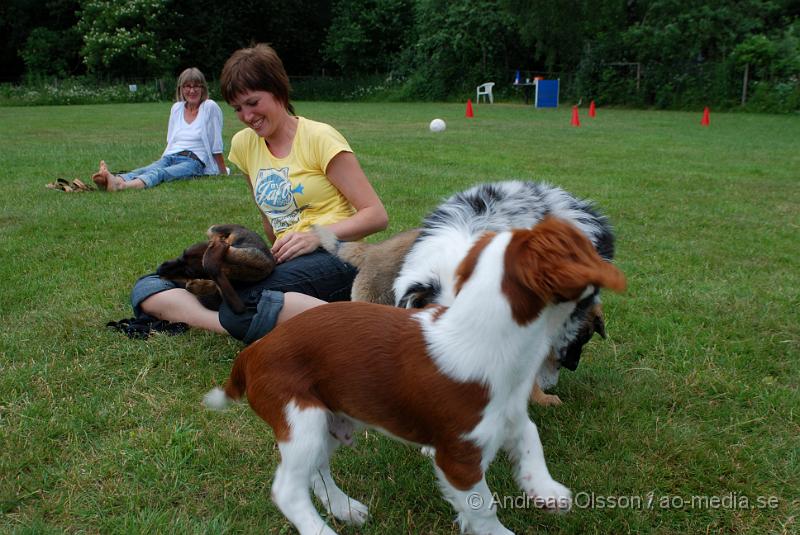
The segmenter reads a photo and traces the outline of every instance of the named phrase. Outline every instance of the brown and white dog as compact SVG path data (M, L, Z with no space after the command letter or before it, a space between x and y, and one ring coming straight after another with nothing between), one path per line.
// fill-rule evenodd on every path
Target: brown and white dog
M487 231L499 232L519 228L531 228L549 214L566 220L578 227L592 242L601 257L610 262L614 255L614 235L608 219L588 200L579 198L560 188L541 182L511 180L479 184L449 197L423 220L421 228L411 230L378 243L341 243L325 227L317 229L322 247L358 268L350 300L391 304L411 308L422 308L429 304L449 306L452 302L457 267L475 242ZM598 291L580 301L553 341L552 349L539 372L530 398L539 405L560 405L559 396L546 394L542 389L554 386L558 380L560 368L576 369L584 347L595 333L606 339L602 305Z
M369 514L366 506L343 493L330 476L329 458L340 442L348 442L356 429L366 425L403 441L434 447L435 470L445 497L457 511L462 531L480 534L510 534L498 519L484 473L501 447L516 464L516 481L540 506L565 511L571 506L571 491L550 477L536 426L529 418L526 404L537 372L551 345L552 338L579 301L602 287L622 291L626 280L618 269L601 258L583 233L567 222L549 216L532 229L484 234L458 267L453 305L412 310L358 302L334 303L316 307L284 323L238 354L224 390L214 389L205 396L205 405L219 409L246 394L251 408L273 428L282 458L272 486L272 499L302 535L334 534L311 504L309 485L331 514L343 521L362 524Z
M577 197L561 188L544 182L511 180L480 184L455 194L443 202L423 220L419 236L406 256L393 286L398 306L420 308L430 303L449 305L454 297L455 273L460 262L483 233L487 231L499 232L516 228L531 228L548 215L558 217L572 223L588 237L601 257L610 262L614 258L615 238L609 221L591 201ZM558 396L548 396L541 390L556 385L561 367L573 370L577 368L584 346L596 332L605 339L605 330L600 293L597 289L594 294L581 300L553 340L551 353L538 373L532 397L539 404L559 404Z

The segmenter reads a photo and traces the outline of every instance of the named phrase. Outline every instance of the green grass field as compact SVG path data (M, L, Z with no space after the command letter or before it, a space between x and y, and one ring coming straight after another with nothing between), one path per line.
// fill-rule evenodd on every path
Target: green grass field
M515 105L476 106L476 118L465 120L463 104L343 104L299 102L298 113L333 124L348 138L390 213L391 225L383 237L414 226L444 197L478 182L519 177L545 180L595 200L613 222L617 233L617 263L627 275L630 289L623 295L604 294L609 340L592 340L576 373L565 371L555 391L565 403L559 408L531 407L553 476L572 489L578 499L573 512L557 517L507 501L499 510L500 520L517 533L800 533L800 329L796 315L800 300L800 121L797 117L712 113L710 129L700 127L700 113L604 110L578 128L569 127L569 108L546 111ZM268 496L278 454L270 429L244 404L221 414L202 409L202 394L225 379L240 343L202 331L135 342L105 328L105 322L131 316L127 297L134 279L203 237L208 225L231 222L258 228L259 219L242 176L199 179L142 192L69 194L44 189L55 177L88 178L102 157L115 169L129 169L154 160L164 147L169 103L0 109L0 182L5 189L0 216L0 533L293 533ZM334 523L334 528L347 534L457 533L451 508L440 496L429 461L416 451L370 432L334 458L333 473L345 491L371 506L372 519L360 530ZM499 499L519 497L506 459L500 456L487 475ZM225 143L241 127L225 105ZM435 116L447 120L447 132L432 135L426 125Z

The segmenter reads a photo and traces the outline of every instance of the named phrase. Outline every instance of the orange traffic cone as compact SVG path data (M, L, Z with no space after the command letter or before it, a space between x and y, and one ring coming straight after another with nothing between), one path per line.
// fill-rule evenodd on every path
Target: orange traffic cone
M701 120L701 125L704 126L709 126L710 124L710 111L708 107L704 108L703 116Z
M578 112L578 107L573 105L571 123L569 123L573 126L580 127L580 122Z
M471 99L468 99L466 106L466 112L465 117L470 118L474 117L473 108L472 109Z
M593 118L596 117L596 108L594 100L593 99L590 103L589 112L588 111L589 116Z

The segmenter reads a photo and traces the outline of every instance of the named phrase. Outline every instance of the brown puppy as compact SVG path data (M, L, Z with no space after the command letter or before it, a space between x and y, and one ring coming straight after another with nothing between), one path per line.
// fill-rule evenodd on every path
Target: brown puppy
M274 269L275 260L265 241L256 233L240 225L228 224L213 226L207 230L208 241L195 244L186 249L180 257L162 263L156 271L159 276L166 279L184 283L187 290L196 295L203 305L216 311L223 299L236 314L243 312L245 307L230 281L253 282L266 278Z
M367 506L347 496L331 477L329 459L340 442L349 442L353 434L364 425L410 443L433 447L436 473L444 495L456 509L462 534L512 534L500 524L484 472L502 448L514 465L517 484L534 505L564 512L571 507L571 491L550 476L536 426L529 418L527 404L535 375L550 348L550 340L581 300L602 286L620 292L626 287L623 273L600 257L584 234L568 222L547 216L534 229L483 234L458 266L453 305L410 310L367 303L344 302L315 307L283 323L238 354L224 389L211 390L203 400L208 408L221 409L246 394L250 407L273 428L281 458L272 487L271 498L302 535L334 535L315 509L309 494L310 487L328 512L340 520L360 525L368 518Z
M323 248L359 269L354 281L351 293L351 301L361 301L395 306L396 300L393 285L406 256L421 232L418 228L400 233L384 241L376 243L356 242L340 242L332 232L323 227L315 227L314 232L319 236ZM606 338L603 316L602 305L598 304L592 307L574 342L574 349L570 347L566 354L577 361L582 348L596 331L602 338ZM556 382L559 368L558 357L552 350L546 359L542 369L540 378L547 388ZM538 381L534 385L530 398L532 402L544 406L559 406L562 402L557 395L546 394ZM572 356L577 352L577 357Z
M314 232L318 235L325 250L356 267L359 271L354 281L351 293L351 301L361 301L395 306L396 299L393 289L393 284L408 252L419 235L420 229L414 229L400 233L384 241L376 243L356 242L340 242L332 232L323 227L315 227ZM602 311L602 307L599 303L590 312L590 316L582 327L577 343L578 351L588 342L594 332L598 332L602 337L606 338ZM540 384L536 381L530 396L531 401L541 406L557 406L563 403L557 395L545 393ZM557 373L559 368L557 356L552 350L545 361L542 371L544 380Z
M361 301L394 306L396 301L393 289L393 284L406 255L419 234L419 229L414 229L400 233L382 242L377 243L355 242L340 242L333 232L323 227L314 226L314 231L320 239L322 246L325 250L357 268L358 272L354 280L351 292L351 301Z

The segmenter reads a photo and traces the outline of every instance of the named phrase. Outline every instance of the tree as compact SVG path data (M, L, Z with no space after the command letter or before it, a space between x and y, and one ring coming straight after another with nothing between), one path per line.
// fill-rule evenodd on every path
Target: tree
M168 11L170 1L154 0L84 0L79 14L78 30L83 36L83 46L81 50L84 62L90 73L114 76L135 76L139 77L171 75L182 48L182 40L165 31L166 20L178 16L173 12Z
M76 63L80 62L79 52L81 39L74 27L59 31L44 27L37 27L32 30L19 53L25 64L26 74L30 76L46 76L53 75L61 77L65 77L76 71Z
M75 28L78 0L11 0L0 2L0 33L4 38L0 42L0 79L13 80L24 74L31 76L46 75L56 75L61 76L83 72L79 51L81 44L80 38Z
M164 31L168 34L179 36L183 46L177 61L178 69L193 66L200 68L209 79L217 79L225 61L236 49L260 42L268 43L277 51L290 74L311 74L322 70L323 60L320 50L331 19L330 0L294 0L290 2L220 2L216 0L171 0L171 13L177 15L168 17Z
M334 11L335 15L327 32L323 51L325 58L337 65L341 71L350 74L388 73L392 71L400 53L410 44L414 22L412 0L340 0L335 4Z
M697 2L693 0L649 0L630 4L627 9L628 18L624 26L614 35L599 35L592 38L590 44L594 50L602 49L603 55L616 61L638 62L642 67L642 102L663 107L695 108L703 103L732 104L737 100L741 71L737 69L732 56L736 46L750 35L764 32L767 28L784 25L782 8L773 0L754 0Z
M404 56L405 75L409 77L408 86L410 93L420 98L441 99L453 94L461 94L488 80L506 78L510 69L508 52L511 44L519 40L511 18L499 5L500 0L487 0L482 2L479 10L471 0L418 0L415 11L415 23L416 31L411 46L406 49Z
M514 23L524 44L533 48L535 59L543 61L545 68L549 71L573 68L578 64L583 47L583 43L586 37L583 26L588 10L585 0L567 0L556 2L549 0L503 0L503 6L513 17Z

